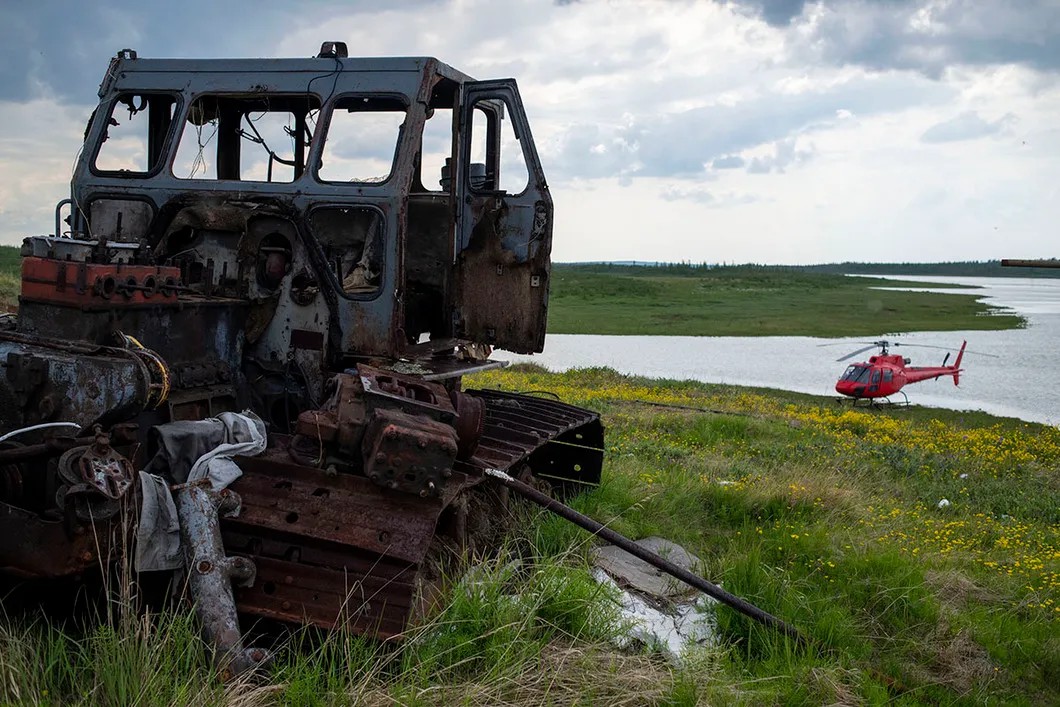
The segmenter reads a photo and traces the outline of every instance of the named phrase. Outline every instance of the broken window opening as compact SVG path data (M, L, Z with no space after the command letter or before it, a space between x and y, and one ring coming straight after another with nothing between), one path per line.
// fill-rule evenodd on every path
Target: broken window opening
M470 138L468 183L474 191L501 192L515 196L525 192L530 182L530 177L527 159L513 119L504 120L505 113L515 115L507 103L498 99L483 99L474 104Z
M407 115L407 105L403 97L369 96L343 96L335 101L323 145L320 164L316 170L320 181L350 183L382 183L390 179Z
M161 163L162 151L172 123L177 99L173 95L161 94L148 94L127 92L120 94L112 105L93 164L96 170L102 172L116 172L141 175L154 171Z
M450 165L453 147L453 108L437 108L429 111L421 136L420 159L420 179L423 190L433 192L448 192L450 187Z
M378 209L358 206L329 206L314 209L309 216L310 231L320 245L339 292L345 297L353 299L369 299L378 295L383 284L385 218Z
M304 172L319 110L319 101L313 95L256 97L202 96L196 99L189 110L172 169L174 176L184 179L206 179L290 183L301 177Z

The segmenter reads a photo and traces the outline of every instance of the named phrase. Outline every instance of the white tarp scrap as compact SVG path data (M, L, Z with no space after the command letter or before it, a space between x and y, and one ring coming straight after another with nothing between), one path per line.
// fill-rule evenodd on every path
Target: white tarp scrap
M716 634L716 622L713 609L717 602L616 546L607 545L593 550L593 575L597 582L617 588L620 615L629 627L629 632L617 644L624 648L635 641L658 648L675 660L679 660L686 649L693 645L713 645ZM702 565L701 561L682 547L663 538L649 537L635 542L689 571L697 571Z
M267 442L264 422L252 412L245 410L243 414L228 412L202 421L166 423L154 429L160 452L139 474L142 493L142 505L135 552L135 567L137 571L173 570L184 565L181 549L179 520L169 485L209 479L212 489L220 492L242 474L232 456L255 456L265 450Z

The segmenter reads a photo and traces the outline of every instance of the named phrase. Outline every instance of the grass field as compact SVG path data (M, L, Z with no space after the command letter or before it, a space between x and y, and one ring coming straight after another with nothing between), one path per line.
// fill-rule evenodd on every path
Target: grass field
M1023 326L1020 316L998 314L968 295L885 291L869 289L875 286L900 286L899 282L776 268L742 266L708 269L679 266L655 267L559 264L554 266L547 331L559 334L638 334L730 336L785 335L818 336L868 336L926 330L939 331L1001 329ZM19 249L0 245L0 308L13 307L18 298Z
M709 269L696 268L587 265L554 265L550 295L549 332L559 334L634 334L731 336L788 335L829 337L838 336L870 336L902 332L1001 329L1022 326L1020 316L992 313L991 309L967 295L884 291L869 288L902 286L900 282L775 268L741 266ZM918 288L923 283L904 283Z
M5 311L7 307L11 307L17 304L17 298L19 290L20 265L21 259L19 249L11 246L0 246L0 312Z
M575 498L576 507L631 537L662 534L704 558L704 575L795 625L813 641L803 650L722 607L717 610L721 644L691 651L678 666L647 650L621 653L607 644L617 630L611 598L588 579L588 535L558 518L524 508L500 551L451 588L443 611L412 630L402 644L377 644L346 636L288 645L265 680L222 686L212 675L187 614L121 619L83 634L40 625L0 621L0 703L105 704L731 704L1058 704L1060 693L1060 430L976 413L914 408L886 412L840 408L834 401L791 393L632 378L599 369L553 374L532 366L480 374L469 386L553 391L566 401L601 410L608 428L605 479L600 488Z

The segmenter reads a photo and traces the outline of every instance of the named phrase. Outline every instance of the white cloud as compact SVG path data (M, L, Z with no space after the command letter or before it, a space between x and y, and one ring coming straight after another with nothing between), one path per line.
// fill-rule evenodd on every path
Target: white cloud
M233 21L237 8L206 9L205 0L194 0L205 35L172 14L171 4L141 0L109 15L106 53L95 49L91 33L71 30L71 57L46 53L23 79L34 82L34 102L0 103L5 132L0 138L0 242L50 230L53 203L66 195L70 169L96 84L114 48L136 44L142 55L174 54L172 36L190 35L183 55L311 56L324 38L346 40L353 55L433 55L477 77L517 77L557 206L554 251L557 260L624 259L789 262L1002 257L1011 248L1049 256L1060 206L1055 177L1060 169L1060 83L1056 82L1060 14L1044 3L1020 13L1015 4L925 0L872 3L861 0L694 2L580 2L460 0L387 4L320 2L311 13L276 4L244 26ZM80 79L76 106L54 95L71 60L92 65L93 80ZM227 28L224 43L209 33L215 24Z
M996 120L990 121L985 120L976 111L966 111L950 119L934 124L925 131L921 137L922 141L929 143L949 142L974 139L996 134L1015 122L1015 116L1011 113L1007 113Z
M50 233L54 230L54 208L58 201L69 196L69 188L73 165L88 116L82 108L61 105L55 99L39 98L23 103L0 101L0 125L8 126L5 136L0 142L0 242L17 243L26 236Z

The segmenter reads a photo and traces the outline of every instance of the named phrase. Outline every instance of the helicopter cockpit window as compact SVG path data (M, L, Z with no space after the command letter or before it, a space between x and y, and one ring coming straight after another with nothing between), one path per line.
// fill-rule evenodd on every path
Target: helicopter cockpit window
M871 380L872 384L879 384L881 376L881 372L877 370L872 373Z
M886 383L892 382L893 377L893 373L889 368L883 372L883 381Z
M843 375L842 380L853 382L867 382L869 376L870 368L864 366L850 365Z

